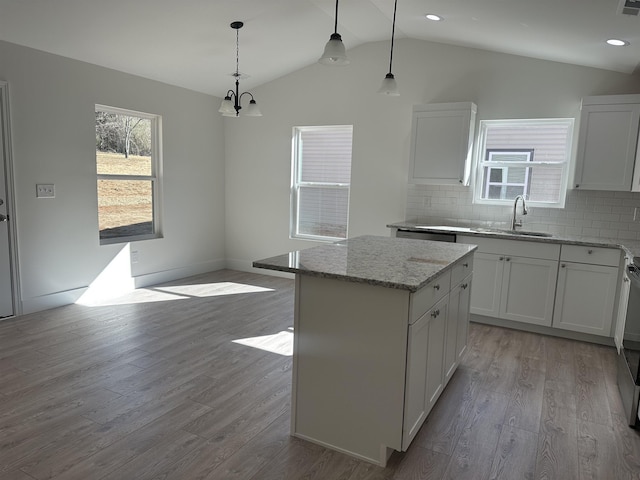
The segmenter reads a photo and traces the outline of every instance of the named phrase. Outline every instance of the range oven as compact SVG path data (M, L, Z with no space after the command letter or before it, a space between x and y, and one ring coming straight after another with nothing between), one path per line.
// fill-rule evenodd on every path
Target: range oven
M630 282L630 287L625 326L621 351L618 357L618 384L629 425L636 428L640 427L640 423L638 407L640 399L640 257L634 257L633 262L627 268L625 273Z

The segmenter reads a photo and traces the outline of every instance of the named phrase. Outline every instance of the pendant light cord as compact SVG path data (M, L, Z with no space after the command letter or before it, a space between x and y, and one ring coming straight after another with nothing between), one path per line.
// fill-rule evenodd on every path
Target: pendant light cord
M396 21L397 1L398 0L395 0L394 6L394 10L392 28L391 46L390 55L390 60L389 73L393 73L392 72L393 49L394 45L395 25Z
M335 18L334 33L338 34L337 33L338 17L338 4L339 0L336 0L336 7Z

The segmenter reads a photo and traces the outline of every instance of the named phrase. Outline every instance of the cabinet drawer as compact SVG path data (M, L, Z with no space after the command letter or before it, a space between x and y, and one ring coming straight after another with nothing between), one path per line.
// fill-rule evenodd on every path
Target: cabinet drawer
M456 264L453 266L451 274L451 286L454 287L470 274L473 272L473 256L467 256Z
M597 265L601 265L618 267L620 263L621 253L620 249L587 246L571 245L563 245L561 251L561 261L568 262L583 263Z
M478 247L477 252L482 253L486 253L534 258L553 260L558 260L560 252L560 245L554 243L536 242L520 240L489 238L478 236L458 236L457 243L476 244Z
M412 324L417 320L439 300L449 293L451 280L451 269L434 279L422 288L411 295L410 318L410 324Z

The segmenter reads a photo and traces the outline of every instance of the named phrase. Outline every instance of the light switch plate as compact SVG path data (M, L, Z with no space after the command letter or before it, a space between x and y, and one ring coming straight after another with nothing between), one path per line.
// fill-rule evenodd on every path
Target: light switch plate
M36 184L36 198L55 198L55 188L53 184Z

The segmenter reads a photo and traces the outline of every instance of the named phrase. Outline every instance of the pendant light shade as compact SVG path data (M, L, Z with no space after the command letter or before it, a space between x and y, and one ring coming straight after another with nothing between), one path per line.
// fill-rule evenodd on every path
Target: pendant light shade
M395 78L392 72L393 51L394 45L395 28L397 5L397 0L395 0L394 5L394 9L392 26L391 45L390 52L389 71L386 75L382 82L382 84L377 93L379 93L391 96L398 96L400 95Z
M388 73L383 80L381 86L378 91L378 93L387 95L392 96L399 96L400 94L397 85L397 83L392 73Z
M318 61L320 64L332 66L341 66L348 65L350 62L346 55L346 50L342 40L341 35L337 33L338 13L338 0L336 0L336 7L335 20L334 33L331 34L330 39L327 43L321 57Z

